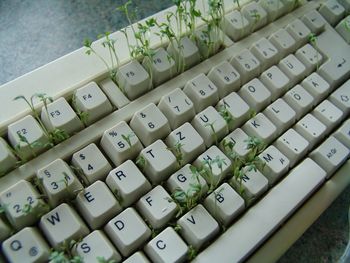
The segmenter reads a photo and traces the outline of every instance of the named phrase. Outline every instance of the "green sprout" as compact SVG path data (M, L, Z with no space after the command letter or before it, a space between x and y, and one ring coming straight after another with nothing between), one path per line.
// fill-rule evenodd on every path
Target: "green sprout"
M98 263L117 263L117 261L113 259L109 260L106 260L105 257L99 256L96 258Z
M316 63L317 61L316 68L318 72L320 62L319 53L317 50L317 38L316 34L312 33L310 33L309 37L309 41L315 50L316 52Z
M198 252L191 244L188 248L188 260L190 261L194 259L198 254Z
M75 251L78 244L82 240L77 241L73 240L69 241L65 240L57 249L52 249L49 258L50 262L55 263L83 263L83 260L81 256L77 256L73 254L73 251Z
M261 18L261 16L255 8L250 15L253 19L252 31L255 31L257 25Z
M122 138L126 141L130 148L132 147L131 138L135 136L135 133L132 132L126 135L122 134L121 133Z
M220 105L218 110L220 115L221 115L226 122L229 127L234 120L234 117L233 119L232 115L227 108L226 103L225 105L225 101L222 105Z
M204 125L205 127L209 127L210 128L212 137L214 141L215 145L218 145L218 136L214 125L215 121L211 122L213 123L209 123Z
M85 127L88 126L89 113L85 111L81 111L77 105L76 96L77 95L73 94L72 99L72 105L78 116L80 120L81 120Z
M166 148L171 151L175 156L178 164L181 167L183 164L183 156L182 147L185 145L183 144L178 141L171 147Z
M145 168L147 163L146 159L143 157L145 156L139 155L136 160L136 162L135 162L137 166L141 168L141 169L143 172Z

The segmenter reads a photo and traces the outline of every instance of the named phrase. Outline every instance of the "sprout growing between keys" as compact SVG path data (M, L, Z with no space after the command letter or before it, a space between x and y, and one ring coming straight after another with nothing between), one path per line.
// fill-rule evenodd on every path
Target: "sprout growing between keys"
M62 245L60 245L58 249L52 249L49 258L50 262L55 263L82 263L83 261L82 257L74 255L73 252L76 248L78 244L81 241L70 240L72 241L64 241Z
M182 150L181 150L184 145L178 141L179 142L177 142L171 147L166 148L171 151L175 156L178 164L181 167L183 164L183 155Z
M99 256L96 258L98 263L117 263L117 261L113 259L109 260L107 260L103 257Z

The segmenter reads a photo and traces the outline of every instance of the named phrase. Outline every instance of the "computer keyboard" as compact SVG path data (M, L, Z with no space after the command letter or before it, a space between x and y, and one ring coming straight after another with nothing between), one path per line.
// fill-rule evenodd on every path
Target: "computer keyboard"
M0 200L1 208L0 225L1 257L8 262L152 262L243 262L275 262L350 183L350 119L350 0L311 1L277 0L255 1L225 1L223 23L217 32L222 41L219 45L207 46L206 23L198 18L195 38L185 34L175 46L159 34L165 29L171 12L176 13L176 6L154 15L159 27L154 26L149 37L153 52L151 72L141 60L131 60L128 47L136 44L131 28L107 36L116 41L119 64L115 80L100 58L109 61L108 49L101 45L106 37L91 44L98 56L85 54L88 48L84 47L0 87L0 102L4 110L0 114ZM201 2L197 4L203 15L210 9ZM173 16L172 27L176 32L176 21Z

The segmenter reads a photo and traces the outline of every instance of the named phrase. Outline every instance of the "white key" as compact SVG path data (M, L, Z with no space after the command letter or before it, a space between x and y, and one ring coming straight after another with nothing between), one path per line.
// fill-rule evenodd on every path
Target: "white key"
M311 45L307 44L297 50L295 54L298 59L303 63L306 68L307 75L308 74L309 74L321 65L323 60L323 56Z
M350 10L350 0L340 0L339 2L346 10L348 13Z
M277 129L277 133L280 134L288 128L295 122L296 118L296 114L294 110L282 99L278 99L275 101L267 107L266 108L263 112L266 117L272 121L276 127Z
M97 85L95 82L91 82L86 85L80 88L75 91L74 96L73 106L77 112L83 112L87 114L86 123L84 124L89 125L95 122L112 111L112 106L106 96Z
M153 184L157 184L167 179L177 168L178 164L174 155L161 140L157 140L152 144L147 147L140 152L139 158L143 158L145 161L144 167L142 167L143 171L144 171L148 178Z
M261 171L268 180L270 185L274 184L277 180L278 180L288 171L290 163L288 158L278 150L275 146L271 145L261 153L258 157L264 164L263 169L262 167Z
M344 122L344 123L333 135L336 139L344 145L348 147L350 150L350 120L348 120Z
M257 58L261 63L261 70L263 70L270 67L274 64L275 64L278 59L278 51L276 47L268 40L265 38L261 38L261 39L254 43L252 47L250 49L251 51Z
M181 167L184 164L191 162L201 153L206 149L203 138L199 134L193 127L190 123L186 123L181 126L170 133L166 139L166 143L168 146L177 157L177 161Z
M4 241L4 240L10 236L13 230L10 227L3 218L0 218L0 242Z
M203 139L207 148L214 144L218 144L221 139L229 132L228 127L226 122L220 114L211 106L210 106L195 116L191 123Z
M112 168L107 160L96 145L93 143L87 146L79 151L73 154L72 159L72 164L81 171L83 172L84 176L87 180L89 184L94 182L98 180L104 180L104 179L108 173Z
M305 90L311 94L314 98L314 105L318 104L323 98L325 98L330 91L330 86L318 73L314 72L303 80L301 84Z
M257 112L261 111L264 108L270 103L271 99L271 93L264 85L259 79L255 78L244 85L243 85L239 92L239 94L250 106L252 108Z
M186 244L171 227L168 227L150 241L145 247L145 251L152 261L161 263L170 262L185 262L187 258L188 248Z
M284 8L285 12L289 12L288 13L292 11L293 9L297 8L300 4L300 2L293 0L282 0L280 1L284 4Z
M76 254L81 257L84 263L94 263L98 260L103 258L106 262L114 260L119 262L121 261L121 257L114 247L101 230L95 230L80 241L76 247Z
M219 225L201 204L199 204L180 218L177 222L180 226L180 233L188 243L196 249L200 248L207 242L215 236L219 231Z
M267 14L265 10L257 3L256 2L252 2L248 4L243 6L242 11L242 12L251 24L251 31L254 31L264 26L267 22Z
M302 20L307 27L314 33L319 33L323 30L326 23L326 21L323 17L317 10L312 10L306 14L302 17Z
M223 141L224 142L225 140L225 144L232 142L233 143L233 147L232 149L239 157L244 159L248 154L250 150L247 148L247 144L246 142L249 138L249 137L242 129L238 128L237 128L228 135L223 139L220 145L220 147L226 155L227 155L231 158L232 157L228 155L231 151L231 149L224 147Z
M6 256L9 262L23 262L34 263L47 262L49 255L49 248L46 242L42 236L41 236L36 228L26 227L2 243L2 251Z
M108 188L102 181L97 181L86 188L81 192L77 195L75 202L77 208L91 229L97 229L101 227L113 217L122 210L120 205L115 198Z
M330 95L329 100L345 113L350 113L350 80L347 81L335 91Z
M137 167L131 160L127 160L127 161L111 171L107 177L106 182L108 186L112 191L115 195L119 196L119 201L123 207L127 207L134 203L151 189L151 185Z
M215 84L218 89L220 98L222 98L229 94L233 91L237 91L240 87L241 82L240 79L240 75L232 65L227 61L224 61L212 68L208 74L208 78Z
M17 160L15 156L10 149L8 144L6 142L1 136L0 138L0 176L5 174L8 171L14 167L15 167Z
M279 59L280 59L291 53L295 50L296 46L296 42L292 36L283 28L280 29L274 33L268 38L271 42L279 51Z
M220 262L238 262L243 261L252 253L254 249L271 235L278 227L282 225L292 212L296 210L313 191L325 180L326 172L310 159L306 159L292 171L261 200L236 222L205 250L199 254L193 262L197 263L200 262L204 263L215 262L218 260L218 255L220 255Z
M29 115L13 123L8 126L8 139L14 149L18 149L18 152L21 158L22 159L26 160L26 159L34 157L44 151L48 148L49 140L48 136L42 129L34 118L30 115Z
M292 54L284 58L279 62L278 67L287 75L290 80L290 86L292 86L302 80L306 74L306 67Z
M310 147L309 142L293 129L289 129L275 141L274 145L289 159L290 163L290 167L293 167L295 163L299 161L301 158L305 156Z
M63 244L63 242L69 242L72 240L76 241L90 233L89 230L85 224L75 211L71 207L65 203L61 204L42 217L39 224L40 228L43 232L50 243L50 245L56 248Z
M327 127L326 129L326 133L330 132L331 130L337 126L344 117L344 113L328 100L325 100L319 104L312 112L313 115L323 123Z
M172 129L175 129L184 123L191 120L195 115L195 110L194 106L192 102L184 92L181 89L177 88L170 93L162 97L158 105L158 107L164 114L168 120L172 120L169 123Z
M64 132L69 135L71 135L80 130L83 129L83 125L77 115L73 110L66 100L62 97L47 105L47 112L44 106L41 111L41 119L48 130L52 131L58 129Z
M339 33L348 44L350 44L350 29L349 31L350 25L350 15L349 15L341 21L336 27L337 32Z
M287 25L286 29L291 36L296 40L296 44L298 47L306 43L311 33L310 29L299 19L296 19Z
M233 11L225 15L224 21L225 25L224 30L225 28L225 32L232 40L237 41L245 36L249 33L250 24L249 22L242 13L238 10L233 10Z
M165 116L157 107L153 102L147 106L134 114L130 122L130 126L135 132L145 146L149 145L155 141L155 140L164 138L165 136L169 134L171 130L168 120Z
M208 58L213 55L219 50L223 43L223 38L224 34L219 27L215 27L214 31L212 26L208 31L208 27L207 25L203 25L195 30L193 38L195 39L195 43L198 48L201 55L201 58L205 59Z
M83 187L70 168L63 160L57 159L46 166L42 168L37 171L37 176L42 185L45 194L49 200L49 204L52 206L57 206L62 200L74 198L74 197Z
M297 122L294 128L296 132L297 132L306 139L309 143L311 148L320 140L325 136L326 130L326 126L311 114L306 114L301 120Z
M228 226L233 220L235 218L243 211L245 206L243 198L234 191L227 183L223 183L212 193L204 200L204 206L209 212L219 223L225 225L223 226Z
M260 0L259 3L267 12L268 14L268 19L269 21L273 21L279 17L284 13L285 7L283 3L279 0Z
M227 124L230 131L234 130L237 126L238 127L249 118L250 112L250 108L248 104L235 92L232 92L217 103L216 110L222 113L228 112L230 118L232 118Z
M28 182L24 180L21 180L15 184L11 187L5 191L1 193L0 197L0 201L1 205L5 209L5 213L10 223L17 229L34 224L38 220L40 215L46 212L49 207L45 207L45 204L43 200L40 200L40 196L33 186Z
M185 86L184 91L194 104L194 105L196 112L200 112L201 111L207 107L212 105L216 103L219 99L219 93L217 88L211 81L207 76L202 73L198 75L198 76L191 80L187 82Z
M290 86L289 84L290 80L288 78L278 67L274 65L265 71L261 74L260 79L264 85L268 88L271 93L271 99L272 101L276 99L286 92Z
M310 157L324 169L327 173L327 178L329 178L348 158L350 154L350 150L345 146L338 141L337 139L331 136L326 140L317 148L311 153L310 152Z
M241 79L241 83L245 83L255 77L260 73L260 67L261 65L258 59L247 49L243 49L240 54L234 57L230 60L230 62L234 68L236 68L239 73L240 73Z
M299 119L309 111L312 107L314 103L314 99L311 94L306 91L303 87L298 84L286 93L283 97L283 98L293 109L296 113L296 119Z
M158 185L145 195L136 203L136 207L143 217L151 225L153 229L159 229L165 226L176 214L178 209L176 203L172 199L170 195L166 192L162 186Z
M261 139L267 144L274 140L277 135L277 129L275 125L262 113L258 113L255 117L252 118L244 124L242 128L248 135L257 137Z
M146 242L151 235L151 231L142 219L137 213L134 208L127 208L122 212L111 220L104 228L105 231L114 244L118 249L125 258L130 255Z
M152 86L151 80L149 75L147 71L143 68L137 60L133 60L128 63L120 67L117 73L117 78L118 84L121 89L127 96L131 101L137 98L148 91Z
M130 101L117 85L117 84L113 82L111 78L106 78L99 83L100 87L105 94L106 94L113 106L119 109L125 106L130 103Z
M268 181L259 170L250 169L249 167L241 167L242 175L241 179L234 176L230 179L230 183L236 190L243 197L248 207L251 204L268 189Z
M124 162L126 160L135 158L143 148L143 147L139 139L131 129L125 121L121 121L121 122L109 129L105 131L100 142L100 143L103 148L104 152L106 152L108 156L113 162L117 166Z
M339 4L337 0L328 0L322 4L319 10L320 14L332 25L334 26L340 19L342 19L345 13L345 8L341 5Z
M146 256L141 252L136 252L124 261L122 262L125 263L150 263L150 262Z

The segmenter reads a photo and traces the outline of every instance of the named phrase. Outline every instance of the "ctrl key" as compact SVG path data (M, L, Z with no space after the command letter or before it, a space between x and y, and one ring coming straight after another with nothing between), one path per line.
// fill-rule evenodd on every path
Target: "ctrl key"
M26 227L2 243L2 250L6 257L9 262L23 262L24 259L27 263L34 262L38 263L43 262L47 262L49 255L49 248L47 244L36 228L32 227Z

